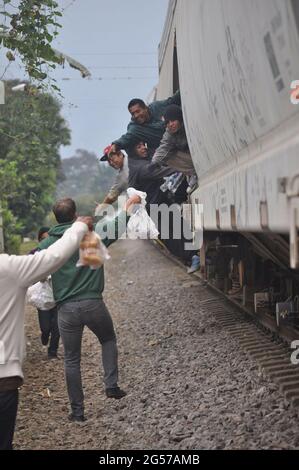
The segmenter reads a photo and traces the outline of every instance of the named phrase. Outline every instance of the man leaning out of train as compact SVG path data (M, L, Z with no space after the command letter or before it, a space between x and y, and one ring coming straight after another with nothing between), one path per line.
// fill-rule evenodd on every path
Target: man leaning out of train
M147 203L145 209L149 210L151 204L155 204L168 203L168 200L165 195L160 189L160 187L164 182L163 178L172 174L175 171L167 167L163 167L158 164L152 164L151 159L152 159L148 151L147 145L141 141L128 150L129 162L129 186L146 193L147 194L146 199Z
M166 108L172 104L181 105L180 93L178 90L174 95L165 100L154 101L147 106L144 101L138 98L135 98L130 101L128 105L128 109L131 115L131 120L128 125L126 134L123 135L118 139L113 142L111 151L115 152L115 151L123 149L128 151L130 147L141 141L146 142L148 146L149 154L152 155L159 145L165 131L165 124L162 118Z
M184 174L189 177L189 186L192 190L196 186L197 182L196 172L193 164L189 148L186 134L183 119L183 114L180 106L172 104L165 109L163 116L166 126L166 130L159 146L156 150L153 157L152 162L169 167Z

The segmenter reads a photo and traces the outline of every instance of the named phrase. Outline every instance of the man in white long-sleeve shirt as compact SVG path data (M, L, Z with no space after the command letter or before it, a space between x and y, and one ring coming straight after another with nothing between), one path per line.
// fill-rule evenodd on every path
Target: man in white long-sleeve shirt
M95 210L95 216L101 215L107 204L109 205L114 203L118 198L128 187L129 174L128 159L127 155L121 151L111 152L112 145L108 145L104 150L104 155L100 159L100 161L104 161L108 163L111 167L118 171L117 175L113 184L103 199L102 203L98 204Z
M23 377L22 364L25 352L24 333L24 311L26 291L29 286L46 277L61 267L78 248L81 240L88 230L88 228L92 228L92 219L88 217L79 217L75 223L67 230L62 238L46 250L38 252L31 256L11 256L4 254L0 254L0 377L0 450L12 450L12 444L18 405L18 388L23 384Z

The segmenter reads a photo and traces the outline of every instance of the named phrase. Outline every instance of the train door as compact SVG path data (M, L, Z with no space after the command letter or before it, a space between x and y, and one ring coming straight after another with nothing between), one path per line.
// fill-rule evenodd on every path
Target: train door
M176 36L175 34L174 42L173 61L173 93L174 93L180 88L179 77L178 61L177 50Z

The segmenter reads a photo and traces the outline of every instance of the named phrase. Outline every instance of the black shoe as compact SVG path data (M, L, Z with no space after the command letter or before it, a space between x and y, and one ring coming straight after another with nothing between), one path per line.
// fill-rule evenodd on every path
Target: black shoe
M122 398L127 395L127 393L118 387L113 387L115 388L107 388L106 390L106 394L107 398L121 399Z
M83 415L74 415L71 413L68 417L69 421L74 422L84 422L88 419Z
M55 353L48 353L48 359L50 360L54 359L58 359L58 355Z
M49 334L47 334L43 332L41 335L41 342L43 346L49 345L48 344L49 338Z

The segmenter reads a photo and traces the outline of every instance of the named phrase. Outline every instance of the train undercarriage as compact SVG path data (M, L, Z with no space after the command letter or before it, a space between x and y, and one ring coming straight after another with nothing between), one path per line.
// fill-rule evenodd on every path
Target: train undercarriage
M299 329L299 272L289 268L289 243L288 236L276 234L254 233L218 232L204 232L203 242L200 252L200 269L201 277L211 285L259 319L264 319L270 328L288 339L294 339Z

